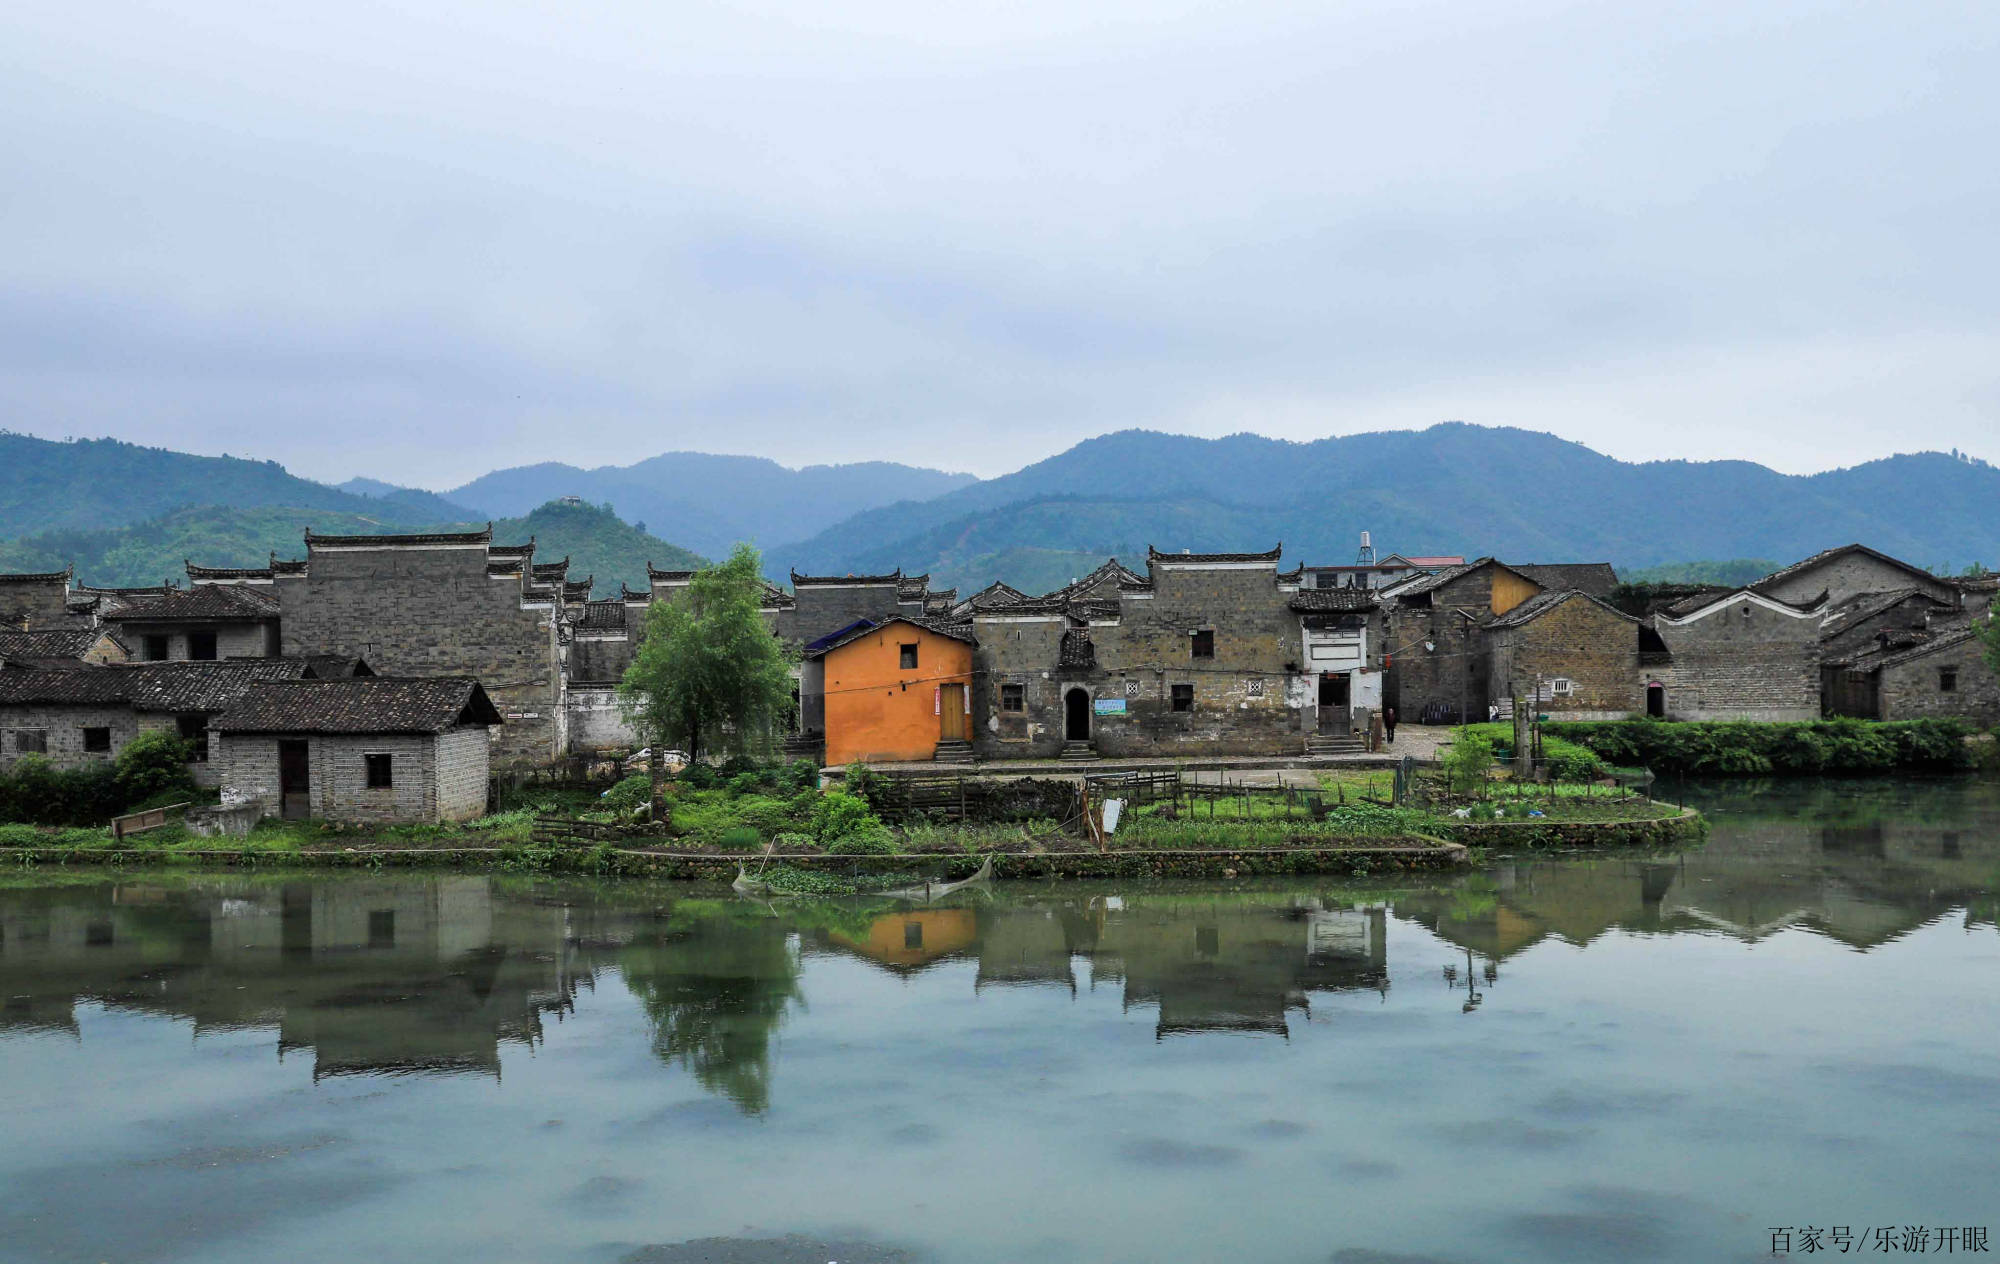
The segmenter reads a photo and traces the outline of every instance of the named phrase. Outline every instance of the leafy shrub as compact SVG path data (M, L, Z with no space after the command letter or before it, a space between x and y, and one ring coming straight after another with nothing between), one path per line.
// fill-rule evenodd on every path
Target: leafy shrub
M757 830L743 825L723 830L719 840L720 845L728 850L745 851L759 850L764 846L763 835Z
M600 801L605 808L623 813L629 813L650 801L650 778L644 774L624 777L602 795Z
M821 796L815 807L811 824L814 836L831 850L835 841L855 835L881 829L881 823L874 815L865 800L844 791L833 791Z
M1457 731L1451 744L1440 757L1452 788L1465 789L1482 779L1495 763L1492 742L1483 734L1468 726Z
M120 750L115 761L115 780L123 803L132 804L169 791L192 795L196 788L188 766L194 755L192 744L172 733L156 730L139 734Z
M843 855L881 855L894 854L896 850L894 839L879 822L875 822L872 829L864 829L838 837L824 844L824 849L828 854Z
M1586 747L1563 739L1544 735L1542 749L1544 761L1553 779L1566 782L1581 782L1597 780L1606 774L1606 764L1597 754Z

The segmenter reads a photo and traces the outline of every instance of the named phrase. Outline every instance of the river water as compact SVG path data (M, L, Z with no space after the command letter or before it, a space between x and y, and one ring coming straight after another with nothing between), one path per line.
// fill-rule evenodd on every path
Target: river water
M0 886L0 1259L79 1261L1164 1261L1746 1260L1769 1257L1773 1227L1845 1229L1857 1255L1882 1226L1994 1230L2000 1098L2000 785L1972 780L1720 786L1688 792L1715 820L1709 845L1678 856L1494 861L1477 872L1415 883L1010 884L933 909L865 901L763 905L676 884L585 883L506 875L253 875L10 869Z

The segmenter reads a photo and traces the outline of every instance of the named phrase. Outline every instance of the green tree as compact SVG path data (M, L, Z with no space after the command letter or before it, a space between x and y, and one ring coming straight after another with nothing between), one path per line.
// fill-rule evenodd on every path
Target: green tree
M1984 619L1976 620L1974 624L1975 630L1983 645L1983 656L1988 666L1996 675L2000 675L2000 620L1990 610Z
M673 599L656 601L650 606L641 643L618 688L656 751L677 746L697 758L710 753L741 753L768 749L774 731L791 706L797 648L774 637L759 614L765 592L759 552L747 545L738 545L725 562L696 571L686 589ZM660 819L660 795L655 794L656 819ZM652 760L657 787L660 760Z
M1492 744L1486 737L1462 726L1455 731L1453 739L1440 756L1440 761L1447 775L1447 787L1466 790L1483 780L1495 761Z

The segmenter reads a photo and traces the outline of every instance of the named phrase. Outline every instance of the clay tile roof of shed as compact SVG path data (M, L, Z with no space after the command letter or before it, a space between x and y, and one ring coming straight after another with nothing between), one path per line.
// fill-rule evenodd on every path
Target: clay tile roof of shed
M129 703L131 696L130 672L73 664L67 669L0 672L0 705L117 705Z
M0 584L44 584L64 582L70 579L73 573L73 565L57 572L35 573L0 573Z
M464 725L489 726L504 722L477 680L471 677L368 677L336 680L265 681L252 687L216 721L223 733L410 734L439 734Z
M1302 612L1361 612L1376 609L1379 604L1376 592L1363 588L1334 588L1330 589L1304 589L1293 595L1287 604L1291 610Z
M1962 644L1975 636L1977 632L1971 621L1925 631L1901 630L1891 635L1888 644L1838 660L1829 661L1824 665L1842 667L1854 671L1869 671L1922 658L1932 653Z
M186 590L168 589L156 594L122 603L117 609L108 611L101 617L110 621L173 622L185 621L224 622L262 621L276 618L280 612L277 600L265 592L239 585L217 584L198 584Z
M485 528L477 531L366 535L321 535L307 528L304 537L308 549L316 547L367 546L373 547L490 544L492 536L492 525L490 521Z
M952 621L896 615L877 621L863 619L811 642L803 649L803 658L818 658L874 631L897 624L913 626L953 640L976 645L977 639L971 624L964 621Z
M0 656L10 660L41 659L78 660L110 633L98 628L30 630L0 629Z
M1162 552L1148 544L1148 564L1161 562L1186 564L1201 563L1260 562L1276 563L1282 555L1282 542L1263 553L1220 553Z
M842 576L828 575L815 576L803 575L794 570L789 573L793 587L820 585L900 585L903 577L900 568L892 573L873 575L856 575L850 574Z
M583 613L576 623L580 629L600 631L622 631L626 626L627 607L621 598L587 602Z
M1579 599L1595 605L1611 613L1623 622L1637 624L1639 620L1580 589L1568 589L1542 592L1517 605L1505 613L1490 620L1485 626L1493 628L1506 628L1522 626L1572 600Z
M1067 612L1074 617L1092 620L1117 619L1121 613L1121 603L1115 598L1077 598L1068 603Z

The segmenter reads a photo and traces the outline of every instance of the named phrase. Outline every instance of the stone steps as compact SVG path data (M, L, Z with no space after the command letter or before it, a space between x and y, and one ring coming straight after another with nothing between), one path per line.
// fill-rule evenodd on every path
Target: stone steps
M968 765L974 763L974 752L970 743L962 740L942 740L937 744L932 762L943 764Z
M1065 745L1058 758L1063 762L1097 762L1101 757L1089 742L1069 741Z
M1357 754L1365 753L1365 746L1360 740L1353 737L1345 737L1313 734L1306 738L1306 753L1310 756L1323 756Z

